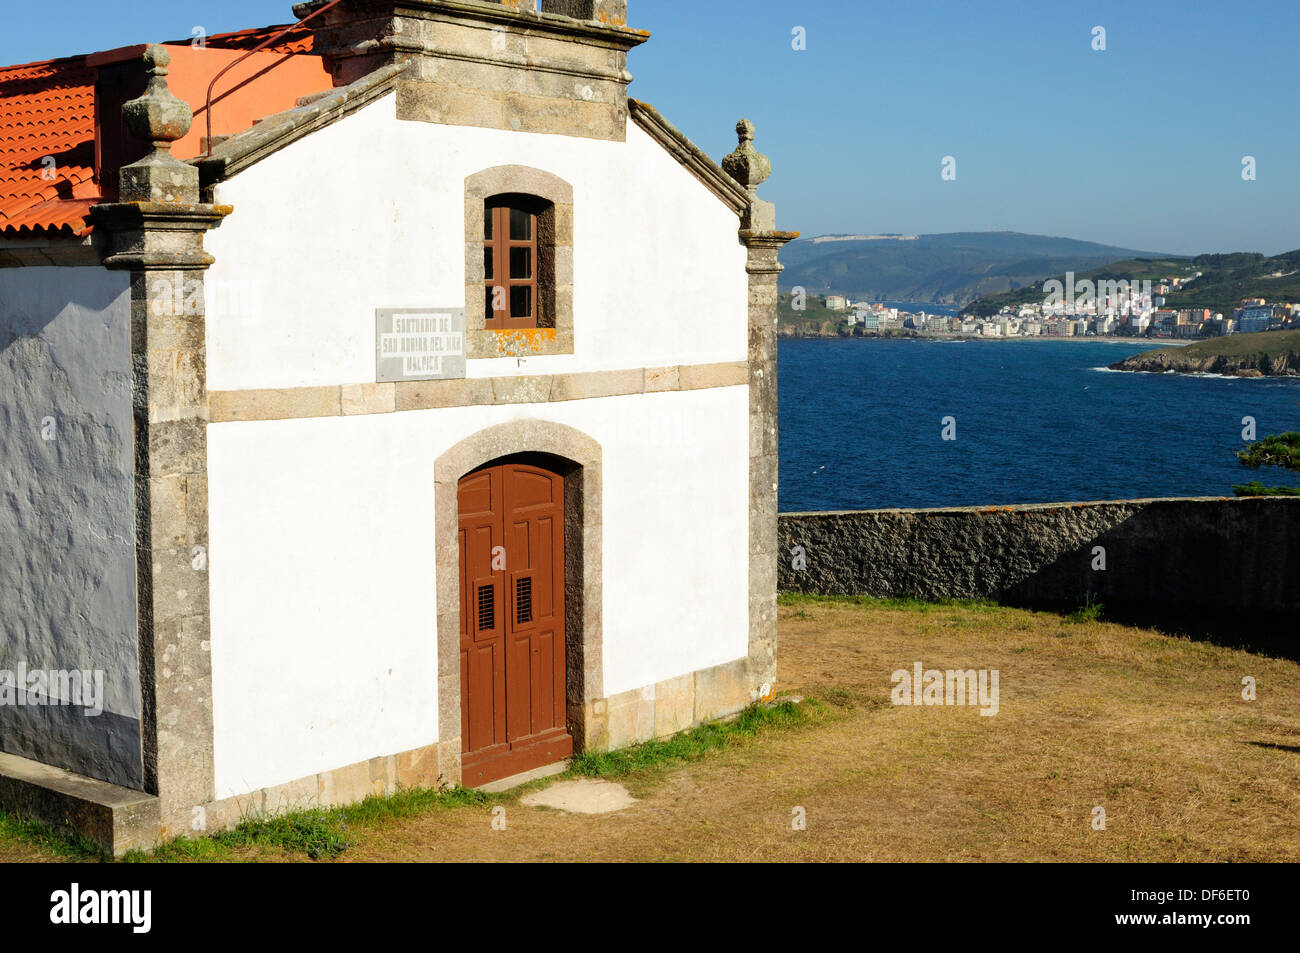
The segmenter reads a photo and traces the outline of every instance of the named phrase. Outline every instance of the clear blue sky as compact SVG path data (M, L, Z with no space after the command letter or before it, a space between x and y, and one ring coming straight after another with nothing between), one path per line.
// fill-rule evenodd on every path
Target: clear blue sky
M757 122L759 147L773 160L774 176L761 194L777 203L780 224L807 234L875 232L923 233L999 229L1067 236L1163 253L1252 250L1275 253L1300 247L1300 125L1296 97L1300 71L1300 5L1294 0L1088 0L983 0L876 0L630 0L630 21L655 36L632 54L633 95L652 103L716 159L734 147L734 122L743 115ZM131 3L71 0L54 5L6 4L0 61L14 63L189 35L195 24L215 32L289 21L291 0L135 0ZM947 154L956 158L956 181L941 181L940 164ZM1257 161L1257 180L1242 181L1241 162L1249 154ZM1092 51L1092 29L1105 27L1107 51ZM792 29L806 29L807 50L792 50Z

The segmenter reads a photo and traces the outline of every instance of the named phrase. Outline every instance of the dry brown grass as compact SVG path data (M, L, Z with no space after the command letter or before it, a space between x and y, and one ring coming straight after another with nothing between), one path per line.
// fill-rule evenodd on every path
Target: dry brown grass
M1111 624L1066 622L1058 615L992 607L899 607L814 601L781 609L781 689L824 700L825 710L810 727L762 735L751 743L718 751L689 766L631 780L642 803L618 814L587 818L505 803L507 830L492 830L490 807L460 807L367 828L342 861L591 860L938 861L942 860L1147 861L1300 861L1300 665ZM929 668L999 669L1002 708L996 717L979 717L975 708L895 707L889 702L890 673L919 660ZM31 849L0 841L0 859L31 859ZM1242 701L1241 679L1248 674L1258 680L1258 700ZM1091 829L1095 806L1106 808L1107 830ZM796 806L807 811L807 830L791 830Z
M507 832L491 832L484 815L458 823L413 823L366 844L348 859L873 860L1300 860L1300 666L1112 624L1066 624L1058 615L985 607L886 608L827 602L781 608L782 689L829 700L840 714L804 731L774 734L668 775L635 809L611 817L583 818L509 807ZM889 703L890 673L920 660L928 667L1000 670L1001 712L981 718L973 708L897 708ZM1254 675L1260 688L1256 702L1242 701L1240 681ZM792 831L791 812L797 806L807 810L807 831ZM1106 807L1107 830L1091 829L1093 807Z
M21 839L6 837L0 837L0 863L21 863L25 862L40 863L56 862L62 858L53 853Z

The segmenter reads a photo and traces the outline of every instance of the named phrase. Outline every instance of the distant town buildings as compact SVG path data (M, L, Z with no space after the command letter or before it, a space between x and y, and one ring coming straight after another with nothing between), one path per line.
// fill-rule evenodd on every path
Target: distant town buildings
M1261 303L1243 307L1234 312L1234 317L1238 322L1240 333L1250 333L1268 330L1273 323L1273 308Z
M1245 299L1228 317L1205 308L1175 309L1165 308L1162 296L1116 293L1111 289L1095 294L1096 301L1085 305L1068 297L1003 307L999 313L989 316L931 314L923 310L912 312L833 294L820 299L827 310L846 313L839 323L840 334L863 335L910 332L928 336L958 335L988 338L1118 336L1143 336L1176 339L1189 339L1300 326L1300 303L1270 304L1262 298ZM1148 286L1148 290L1176 290L1200 274L1182 278L1168 278Z

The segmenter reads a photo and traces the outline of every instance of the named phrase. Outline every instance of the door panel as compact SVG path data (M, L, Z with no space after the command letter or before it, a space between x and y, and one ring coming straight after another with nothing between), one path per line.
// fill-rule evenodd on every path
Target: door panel
M463 773L465 785L480 784L559 760L572 752L572 739L566 729L563 477L537 467L521 464L505 464L481 470L461 480L459 492L460 524Z

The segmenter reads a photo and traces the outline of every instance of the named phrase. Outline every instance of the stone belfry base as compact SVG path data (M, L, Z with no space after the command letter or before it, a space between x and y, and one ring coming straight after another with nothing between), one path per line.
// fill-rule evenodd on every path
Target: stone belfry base
M627 27L627 0L559 0L545 3L539 12L535 0L345 0L336 7L324 10L324 0L295 5L297 16L323 11L306 25L314 32L313 53L325 57L336 86L349 85L387 65L410 64L397 85L397 115L404 120L618 141L625 140L628 116L628 51L649 40L649 33Z

